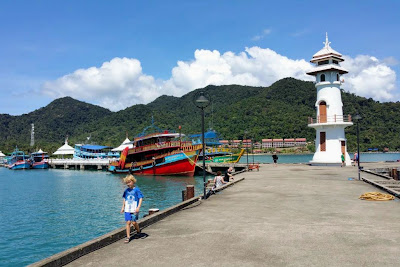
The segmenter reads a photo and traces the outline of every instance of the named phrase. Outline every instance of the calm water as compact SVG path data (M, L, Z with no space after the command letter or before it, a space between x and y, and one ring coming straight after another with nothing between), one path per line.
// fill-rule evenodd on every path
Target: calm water
M0 168L0 266L23 266L37 261L87 241L121 227L125 224L123 216L119 213L122 203L122 194L126 186L121 179L125 176L114 175L106 172L63 170L24 170L14 171L4 168ZM143 177L137 176L137 184L145 196L141 211L141 218L150 207L164 209L181 202L181 191L185 189L187 184L195 185L196 195L202 194L202 177Z
M360 158L360 162L370 162L391 161L395 161L400 160L400 153L361 153ZM308 163L313 158L313 154L304 154L282 155L278 154L279 160L278 158L278 163ZM248 162L250 163L254 162L261 163L273 163L272 159L272 155L253 155L248 155ZM247 157L246 152L242 157L239 162L242 163L247 163ZM349 153L350 157L353 158L353 154Z
M0 266L23 266L37 261L97 237L121 227L125 224L123 216L119 213L122 202L122 193L126 186L122 180L123 176L115 175L106 172L90 171L58 170L29 170L13 171L0 167ZM202 176L190 177L143 177L137 176L138 184L145 197L142 207L141 217L151 208L165 209L181 201L181 191L185 189L187 184L195 185L196 195L202 194ZM361 155L361 162L388 161L395 161L400 159L400 153L367 153ZM278 163L306 163L311 160L313 155L279 155ZM254 162L272 163L272 155L255 155ZM248 160L245 154L240 162L244 163ZM249 162L253 162L253 156L249 155Z

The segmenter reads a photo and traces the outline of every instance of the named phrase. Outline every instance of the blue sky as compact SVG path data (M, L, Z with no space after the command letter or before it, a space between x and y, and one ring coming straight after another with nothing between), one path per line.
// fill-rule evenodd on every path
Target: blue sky
M344 55L346 62L342 65L350 71L345 80L344 89L359 95L382 101L396 101L400 100L399 65L400 56L399 43L399 20L400 1L338 1L332 2L310 1L208 1L52 1L0 1L0 113L19 115L45 106L55 99L66 95L116 111L138 103L148 103L163 94L180 96L192 90L211 84L244 84L267 87L275 81L288 76L311 80L303 73L312 66L308 63L314 53L322 49L326 31L332 48Z

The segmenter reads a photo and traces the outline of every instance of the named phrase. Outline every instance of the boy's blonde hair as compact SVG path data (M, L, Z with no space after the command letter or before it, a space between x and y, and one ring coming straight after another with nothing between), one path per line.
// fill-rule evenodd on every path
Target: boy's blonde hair
M134 184L136 184L136 180L137 181L135 177L132 175L131 174L127 175L124 179L125 184L126 183L130 181L133 181Z

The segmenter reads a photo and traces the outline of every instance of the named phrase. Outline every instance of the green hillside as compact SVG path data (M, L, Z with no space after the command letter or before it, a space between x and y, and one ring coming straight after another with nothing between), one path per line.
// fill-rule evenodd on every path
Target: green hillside
M0 149L7 152L17 145L25 150L29 150L30 130L30 124L35 122L35 147L40 147L52 152L63 143L65 136L69 135L70 143L81 142L91 135L93 141L103 145L117 146L123 141L127 131L131 139L142 131L146 126L150 125L152 115L158 128L178 131L178 126L182 125L182 132L188 134L201 132L201 120L200 111L194 104L194 96L200 88L181 97L163 96L146 105L135 105L118 112L112 112L106 109L67 97L55 100L47 106L33 112L19 116L12 116L5 114L0 114ZM211 97L212 104L205 109L206 119L206 128L211 127L217 130L226 139L242 139L246 130L249 136L258 141L264 138L296 138L305 137L309 141L313 141L315 137L315 130L307 126L309 116L315 116L316 89L313 83L298 80L291 78L285 78L268 87L255 87L234 85L216 86L208 86L204 88ZM365 150L371 147L376 147L382 150L385 146L392 150L400 150L399 128L400 118L400 103L382 103L344 92L341 92L344 106L344 114L355 114L359 112L363 118L360 123L361 149ZM345 128L349 151L354 151L356 147L356 126Z

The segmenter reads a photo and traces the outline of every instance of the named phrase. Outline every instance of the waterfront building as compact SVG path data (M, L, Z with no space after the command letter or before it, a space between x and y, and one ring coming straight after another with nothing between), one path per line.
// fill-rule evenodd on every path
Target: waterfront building
M65 157L63 156L68 156L68 155L72 156L74 153L74 148L69 145L68 144L68 136L65 140L65 144L56 150L57 151L52 154L55 155L61 155L63 159Z
M246 140L242 140L242 148L251 148L252 141L250 140L252 139L244 139Z
M229 142L228 140L220 140L221 146L226 148L230 147Z
M309 118L308 126L316 129L316 139L315 143L316 151L310 163L313 165L341 165L341 155L344 154L346 165L351 166L351 160L347 151L347 141L345 137L344 129L349 126L353 125L350 115L343 115L343 105L341 97L341 75L349 72L339 65L344 61L341 54L331 48L327 33L323 48L314 55L310 61L315 64L314 68L306 73L316 78L315 86L317 90L317 98L315 104L317 113L315 118Z
M294 147L295 145L295 140L294 138L290 138L288 139L284 139L284 147Z
M272 139L262 139L262 148L270 148L274 147L272 145Z
M2 151L0 151L0 164L6 163L5 162L5 156L6 158L5 154L2 153Z
M295 146L306 146L307 143L306 138L296 138L295 141Z
M126 138L122 143L121 145L117 147L112 149L111 151L115 152L119 152L123 151L126 147L131 148L133 148L133 142L128 139L128 137L126 137Z
M275 148L279 148L284 147L284 144L283 139L273 139L273 147Z
M238 148L241 142L241 140L233 140L232 144L231 145L232 148Z

